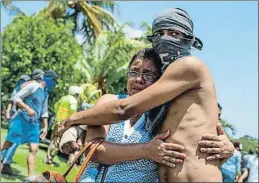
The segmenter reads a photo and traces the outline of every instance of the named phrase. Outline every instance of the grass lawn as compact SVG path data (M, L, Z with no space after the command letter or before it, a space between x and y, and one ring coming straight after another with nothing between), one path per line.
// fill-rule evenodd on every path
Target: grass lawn
M13 163L11 165L13 171L13 175L11 176L6 175L2 174L1 177L1 182L20 182L24 180L27 176L27 163L28 147L26 144L18 147L15 154L13 159ZM66 159L59 156L55 156L54 161L59 164L57 165L59 166L55 167L51 165L46 165L43 161L46 155L47 147L46 145L42 144L40 144L40 146L39 151L38 151L36 156L35 171L35 175L38 175L47 170L55 171L63 174L65 172L68 167L66 163L67 161ZM67 181L71 182L73 181L75 177L77 172L78 172L80 167L78 166L74 166L67 178ZM1 145L4 141L7 133L7 130L2 128L1 131Z

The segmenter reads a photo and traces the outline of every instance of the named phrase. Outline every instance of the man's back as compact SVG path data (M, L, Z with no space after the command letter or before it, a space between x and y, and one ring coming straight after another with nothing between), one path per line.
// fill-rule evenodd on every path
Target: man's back
M166 118L160 130L160 132L170 129L171 131L171 136L166 141L184 145L185 149L184 152L187 156L182 166L179 166L175 169L166 168L167 170L162 170L166 167L160 167L160 181L177 182L203 182L201 181L210 182L217 182L222 180L220 172L217 166L219 165L219 161L215 161L211 163L206 163L203 154L199 152L198 142L203 134L209 133L216 134L216 126L218 122L217 117L217 104L215 90L212 78L209 73L206 67L204 67L200 76L202 78L199 87L188 90L177 97L171 102ZM163 179L163 173L166 172L167 180Z
M73 114L75 112L77 112L78 104L77 100L74 96L70 95L65 95L67 96L63 96L56 104L55 102L54 108L56 115L56 121L61 121L67 118Z

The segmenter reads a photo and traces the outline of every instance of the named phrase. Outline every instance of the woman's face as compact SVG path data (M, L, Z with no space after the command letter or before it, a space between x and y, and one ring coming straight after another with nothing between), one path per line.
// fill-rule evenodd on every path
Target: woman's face
M143 59L145 60L139 59L135 59L137 60L134 60L130 67L128 74L127 89L129 95L133 95L152 85L157 79L158 75L158 72L152 60L148 59Z

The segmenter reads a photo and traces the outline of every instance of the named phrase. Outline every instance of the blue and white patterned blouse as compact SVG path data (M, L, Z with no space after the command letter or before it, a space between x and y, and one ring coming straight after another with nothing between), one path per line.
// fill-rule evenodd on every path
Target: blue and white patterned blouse
M110 165L109 166L107 173L105 177L105 182L158 182L157 166L155 162L149 159L139 159L141 160L127 161L122 163L118 163ZM107 135L106 140L110 142L125 144L134 143L145 143L151 141L153 137L145 128L145 114L143 114L139 120L133 125L135 126L129 127L130 120L127 120L116 124L112 124ZM89 162L89 163L82 175L79 182L100 182L101 180L104 169L104 167L99 164L93 162Z

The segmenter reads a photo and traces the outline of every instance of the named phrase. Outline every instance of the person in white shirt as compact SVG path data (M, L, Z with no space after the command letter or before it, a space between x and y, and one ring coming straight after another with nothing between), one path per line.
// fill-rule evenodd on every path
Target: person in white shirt
M246 168L242 175L239 179L238 182L243 182L248 177L247 182L259 182L258 177L258 163L259 147L259 142L257 145L256 151L256 155L253 156L249 158Z

